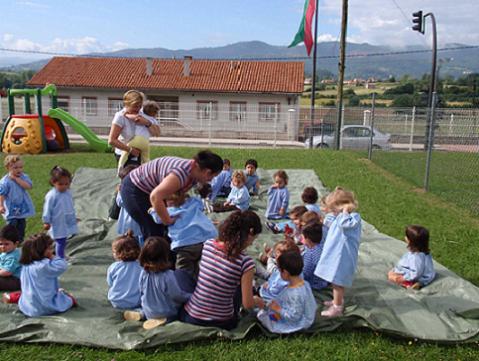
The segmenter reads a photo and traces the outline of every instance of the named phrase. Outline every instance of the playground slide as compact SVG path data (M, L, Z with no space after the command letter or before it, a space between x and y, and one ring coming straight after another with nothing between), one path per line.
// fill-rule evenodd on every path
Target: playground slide
M107 142L101 139L86 125L82 122L78 120L71 115L67 112L59 108L53 108L48 111L48 116L59 119L68 125L84 138L96 152L105 152L109 151L110 147Z

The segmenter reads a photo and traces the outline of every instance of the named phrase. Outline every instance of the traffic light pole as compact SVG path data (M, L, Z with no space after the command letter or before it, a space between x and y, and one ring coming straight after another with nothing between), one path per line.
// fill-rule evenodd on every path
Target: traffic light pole
M433 104L434 98L432 93L436 92L436 86L437 88L436 80L437 70L436 72L437 60L437 40L436 23L434 15L432 13L428 13L424 15L424 19L429 16L431 18L432 28L432 65L430 85L428 97L428 112L432 114L432 109L435 104ZM430 131L430 127L433 126L432 121L432 117L428 116L426 125L425 138L425 150L428 151L431 144L429 139Z

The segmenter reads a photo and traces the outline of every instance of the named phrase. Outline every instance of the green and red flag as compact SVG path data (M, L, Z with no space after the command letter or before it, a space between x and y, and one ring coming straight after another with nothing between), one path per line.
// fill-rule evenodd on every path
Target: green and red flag
M308 56L310 55L313 44L312 26L312 22L313 18L316 8L316 0L305 0L304 10L301 23L299 29L294 38L292 42L288 47L293 47L302 42L304 42L307 52Z

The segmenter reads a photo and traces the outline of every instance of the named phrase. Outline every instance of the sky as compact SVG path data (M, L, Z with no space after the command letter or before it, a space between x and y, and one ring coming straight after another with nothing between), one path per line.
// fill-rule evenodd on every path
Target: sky
M274 45L289 45L298 29L303 10L304 0L96 0L0 0L0 48L80 54L92 52L104 52L128 48L151 48L186 49L222 46L242 41L258 40ZM460 0L455 2L450 0L349 0L348 40L357 43L368 43L376 45L389 45L395 48L418 44L428 46L430 42L430 23L427 23L426 36L411 30L411 14L415 11L433 12L437 22L439 44L456 43L479 45L479 27L476 22L479 11L479 0ZM339 39L341 16L341 0L320 0L318 41L334 41ZM0 57L25 55L0 50Z

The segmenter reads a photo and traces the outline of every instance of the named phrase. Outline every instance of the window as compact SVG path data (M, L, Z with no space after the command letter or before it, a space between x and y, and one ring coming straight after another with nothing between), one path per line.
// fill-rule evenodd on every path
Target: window
M82 107L85 115L88 116L96 116L97 114L97 98L95 97L82 97Z
M58 96L57 99L57 106L67 112L69 112L69 109L70 97L66 96Z
M230 110L229 115L230 121L238 121L236 122L246 121L246 114L247 103L245 102L232 102L234 101L230 102Z
M202 120L208 120L210 119L215 120L217 119L218 107L218 102L216 101L197 101L197 119Z
M279 108L280 104L278 103L259 103L259 120L262 121L275 121L279 115Z
M123 107L123 100L120 98L108 98L108 115L112 117L113 116L114 116L116 112L120 111Z

